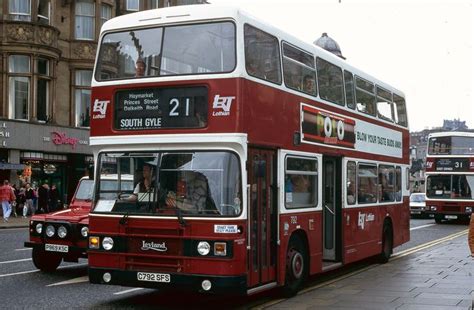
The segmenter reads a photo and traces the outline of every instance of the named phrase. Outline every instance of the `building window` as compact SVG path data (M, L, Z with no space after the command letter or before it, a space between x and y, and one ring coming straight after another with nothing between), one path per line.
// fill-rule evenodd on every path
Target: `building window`
M90 104L91 88L90 90L92 75L92 70L77 70L75 73L75 112L75 125L78 127L89 127L90 123Z
M37 70L36 72L38 76L37 80L36 89L36 112L38 121L48 121L49 115L49 109L50 93L49 95L50 79L49 60L40 58L37 61Z
M37 14L38 22L44 24L50 24L50 0L38 0L38 12Z
M31 0L9 0L9 10L10 18L11 20L24 21L30 21L31 19Z
M9 60L9 118L23 120L28 120L28 109L30 98L29 94L30 88L30 57L23 55L10 55Z
M101 27L102 27L104 23L108 20L112 18L112 8L110 5L102 4L101 7Z
M139 11L139 0L126 0L126 10L129 11Z
M77 2L75 8L75 38L81 40L94 40L95 24L95 2L88 0L81 0Z

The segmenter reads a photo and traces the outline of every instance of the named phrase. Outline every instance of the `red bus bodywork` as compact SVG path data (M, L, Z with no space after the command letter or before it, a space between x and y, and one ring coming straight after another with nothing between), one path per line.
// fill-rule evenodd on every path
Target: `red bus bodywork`
M212 231L216 221L187 219L187 226L181 227L177 220L160 218L136 219L129 217L126 228L118 225L120 218L107 218L91 213L91 235L109 235L127 239L128 252L115 254L102 251L90 251L89 258L91 283L104 283L102 276L106 271L112 273L112 284L156 287L159 283L136 281L136 271L171 273L174 284L188 286L195 290L201 290L200 286L203 279L210 279L220 291L245 293L253 286L249 275L248 252L247 248L248 220L226 220L225 224L236 225L242 229L239 233L222 236ZM236 96L229 118L213 117L213 110L209 109L208 126L202 129L160 130L158 134L172 134L247 133L249 148L274 152L278 149L284 149L318 153L337 158L342 156L379 161L389 161L405 165L408 160L409 135L407 130L402 130L403 142L403 158L397 159L386 156L341 149L320 145L302 144L294 146L294 133L300 131L300 102L322 107L314 101L242 78L230 78L193 82L155 83L152 87L205 86L209 90L209 107L215 96ZM346 264L381 253L383 222L388 219L396 230L393 236L393 247L409 241L409 217L408 196L404 196L402 203L380 205L375 207L343 208L339 234L341 246L340 253L341 263ZM274 251L275 255L267 262L269 267L260 276L261 280L254 282L259 285L273 281L282 286L285 282L286 250L291 236L297 234L307 241L311 275L325 270L322 257L322 211L306 212L283 214L278 217L277 226L281 228L287 223L288 229L278 231L280 244L269 245L268 251ZM218 240L232 242L234 256L227 260L205 257L188 257L185 253L186 244L194 240ZM116 131L112 129L112 112L105 118L92 120L91 137L123 136L132 135L145 136L153 133L148 131ZM141 253L139 245L142 239L152 236L152 240L164 242L173 250L161 255ZM110 100L112 107L114 93L121 89L129 89L128 85L112 87L94 87L92 95L93 100ZM365 118L332 106L324 105L325 110L350 117ZM373 221L366 221L363 231L358 225L361 215L372 215ZM132 89L149 88L150 84L135 84ZM380 122L382 126L397 130L401 128ZM366 117L367 122L378 122Z

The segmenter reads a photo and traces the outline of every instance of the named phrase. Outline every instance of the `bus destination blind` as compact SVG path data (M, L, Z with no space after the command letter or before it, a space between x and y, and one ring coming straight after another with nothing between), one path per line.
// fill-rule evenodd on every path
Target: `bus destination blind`
M469 159L467 158L443 158L441 159L437 159L436 162L436 171L469 171Z
M119 91L115 95L114 124L114 129L119 130L141 130L171 128L204 128L207 124L207 113L208 109L207 92L207 87L185 87L183 88L154 88Z

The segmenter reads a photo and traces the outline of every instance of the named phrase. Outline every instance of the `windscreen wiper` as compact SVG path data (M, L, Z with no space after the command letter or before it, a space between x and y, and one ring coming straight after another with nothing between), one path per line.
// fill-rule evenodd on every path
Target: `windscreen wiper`
M119 224L122 225L126 225L128 221L129 213L129 211L127 211L125 215L124 213L124 216L120 219Z

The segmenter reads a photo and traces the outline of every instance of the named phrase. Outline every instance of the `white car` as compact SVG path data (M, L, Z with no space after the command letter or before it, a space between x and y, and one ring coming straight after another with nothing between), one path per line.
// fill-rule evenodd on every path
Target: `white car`
M424 193L414 193L410 195L410 204L409 202L410 210L410 214L413 216L421 216L419 217L425 216L426 200L426 194Z

